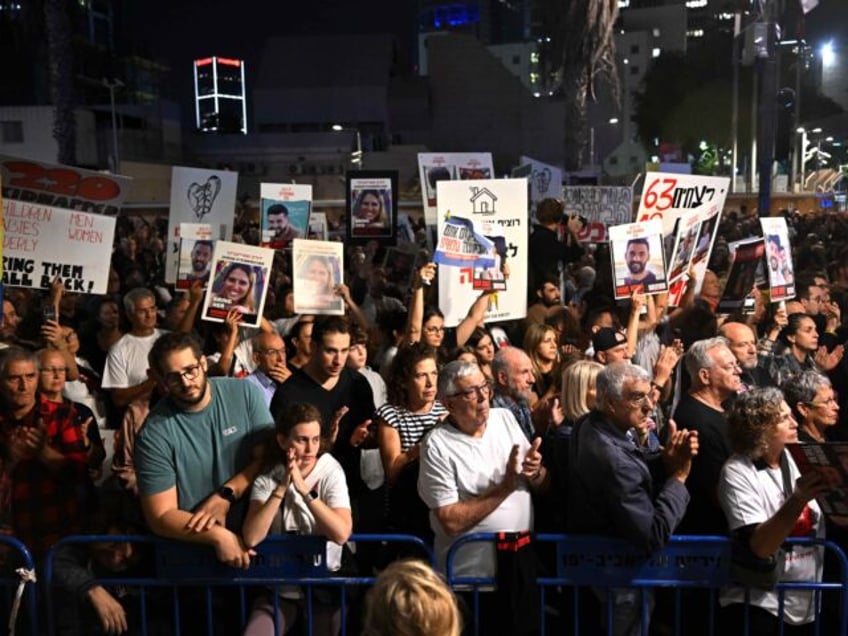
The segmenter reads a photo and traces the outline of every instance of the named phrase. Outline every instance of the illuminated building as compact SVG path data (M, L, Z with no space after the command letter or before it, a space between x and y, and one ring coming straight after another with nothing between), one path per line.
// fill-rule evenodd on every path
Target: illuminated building
M195 104L197 130L203 132L230 133L247 134L244 62L240 60L221 57L209 57L195 60L194 65Z

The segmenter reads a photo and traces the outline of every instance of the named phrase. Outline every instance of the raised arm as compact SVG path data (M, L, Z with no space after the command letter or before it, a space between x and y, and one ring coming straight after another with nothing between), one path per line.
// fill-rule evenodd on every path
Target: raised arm
M425 286L429 286L436 276L437 268L435 263L429 262L414 272L412 284L407 325L403 342L406 346L420 341L422 336L424 310L425 302Z

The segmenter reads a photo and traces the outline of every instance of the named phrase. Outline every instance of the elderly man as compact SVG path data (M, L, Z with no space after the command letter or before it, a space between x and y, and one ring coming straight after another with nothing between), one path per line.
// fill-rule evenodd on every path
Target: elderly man
M630 361L630 355L629 346L625 335L620 331L616 329L607 327L603 327L594 334L592 341L594 353L594 359L601 364L606 365L620 361Z
M726 322L719 328L719 335L726 339L730 350L735 357L741 369L740 378L741 382L740 391L745 391L755 387L763 388L774 385L771 378L765 369L759 366L759 358L757 348L757 342L754 332L748 325L738 322Z
M741 389L740 377L741 369L725 338L717 337L694 342L685 356L684 363L691 381L690 391L680 401L674 414L675 421L698 432L700 449L697 459L693 461L689 485L691 501L680 532L691 534L726 534L725 518L718 505L716 489L721 468L732 452L732 448L723 404Z
M536 435L529 403L532 397L532 388L534 381L534 375L531 361L529 357L523 350L513 347L507 347L498 351L492 363L492 373L494 381L494 391L490 401L493 407L507 409L512 413L529 442L533 440Z
M435 547L440 567L444 572L447 550L454 539L466 533L533 530L533 511L530 490L540 488L547 481L539 450L540 438L531 445L509 410L489 407L490 386L477 365L464 361L454 361L445 366L439 376L438 393L449 414L443 425L437 427L426 437L421 450L418 493L430 510L431 526L435 535ZM457 576L492 576L496 570L493 545L472 543L457 552L453 570Z
M668 478L661 484L656 484L642 450L636 444L634 435L648 426L653 404L649 373L640 367L624 361L608 365L597 376L597 407L581 420L572 435L570 470L570 530L577 533L618 537L631 542L651 553L663 547L683 517L690 497L685 485L691 467L692 459L698 452L698 435L696 431L676 430L674 423L669 423L669 439L662 456ZM614 592L613 635L638 634L640 619L639 593L631 590L618 590Z
M253 373L245 378L257 385L262 391L266 406L269 406L277 388L289 378L292 372L287 368L285 345L281 337L274 332L263 332L253 337L252 356L257 366Z

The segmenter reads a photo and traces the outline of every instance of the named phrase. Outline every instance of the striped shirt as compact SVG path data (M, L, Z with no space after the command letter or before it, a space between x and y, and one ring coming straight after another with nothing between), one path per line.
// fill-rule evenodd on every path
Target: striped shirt
M447 410L437 399L428 413L413 413L403 408L386 403L377 410L377 417L383 421L389 426L397 430L400 436L401 446L401 451L405 452L411 447L420 441L422 437L444 418L447 414Z

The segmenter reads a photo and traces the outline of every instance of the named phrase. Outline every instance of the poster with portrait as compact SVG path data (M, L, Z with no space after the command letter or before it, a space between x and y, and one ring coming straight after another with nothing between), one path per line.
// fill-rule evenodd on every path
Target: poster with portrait
M383 244L394 243L397 232L397 223L398 173L394 171L347 171L346 204L347 214L346 239L355 244L374 240Z
M454 327L464 318L475 299L484 291L490 292L485 322L493 322L523 318L526 314L528 241L527 188L525 179L499 179L465 183L461 181L438 182L438 232L434 259L439 265L439 307L444 311L446 327Z
M848 526L848 442L809 442L800 444L788 444L787 447L802 475L812 472L818 472L829 488L823 493L816 497L817 501L823 512L832 522L844 527Z
M680 217L675 235L674 245L669 262L669 282L674 283L688 272L695 253L702 224L700 212L696 209L687 211Z
M562 195L563 172L561 168L553 165L542 162L527 156L521 156L519 160L520 166L518 171L512 171L512 178L526 177L528 181L531 217L535 220L535 209L539 202L546 198L560 199ZM627 223L632 219L628 218Z
M413 273L418 264L417 259L417 252L414 246L404 242L401 247L389 247L385 252L383 263L387 284L398 290L404 295L411 285Z
M590 186L567 186L562 188L563 212L567 217L578 216L585 222L578 235L578 240L582 243L604 243L609 242L608 227L633 222L633 195L632 188L628 186Z
M492 157L491 153L418 153L418 162L425 222L429 229L437 226L437 183L443 181L481 179L491 179L495 176Z
M766 270L768 274L771 302L777 302L790 299L795 297L795 290L794 273L791 246L788 236L788 231L785 218L781 217L769 217L760 219L765 245Z
M610 244L610 252L614 275L615 299L627 299L636 291L651 295L666 291L668 286L664 254L662 243L662 225L659 220L620 225L609 228Z
M293 258L293 285L294 313L302 314L344 315L344 301L336 292L337 287L343 280L343 244L335 241L317 241L302 239L294 239L292 248Z
M260 204L261 246L276 249L287 247L293 239L306 237L309 226L312 198L312 185L260 183Z
M731 261L731 265L724 289L716 310L716 314L728 314L741 310L745 312L753 308L753 300L751 294L756 282L757 271L761 264L765 250L763 238L757 237L733 242L728 245Z
M196 281L201 281L203 288L207 287L214 250L214 240L212 234L212 227L208 224L200 224L182 223L179 227L180 247L178 272L176 284L176 289L188 289Z
M179 266L179 224L184 223L203 223L211 225L214 239L231 240L234 218L238 176L236 172L221 170L208 170L176 166L172 168L171 179L170 201L165 281L175 285Z
M241 315L239 323L245 326L258 327L262 316L275 251L268 248L217 240L212 260L210 284L207 290L202 315L203 320L223 322L230 311L237 310Z
M327 222L326 213L322 212L311 212L309 219L309 228L307 238L313 240L327 240Z

